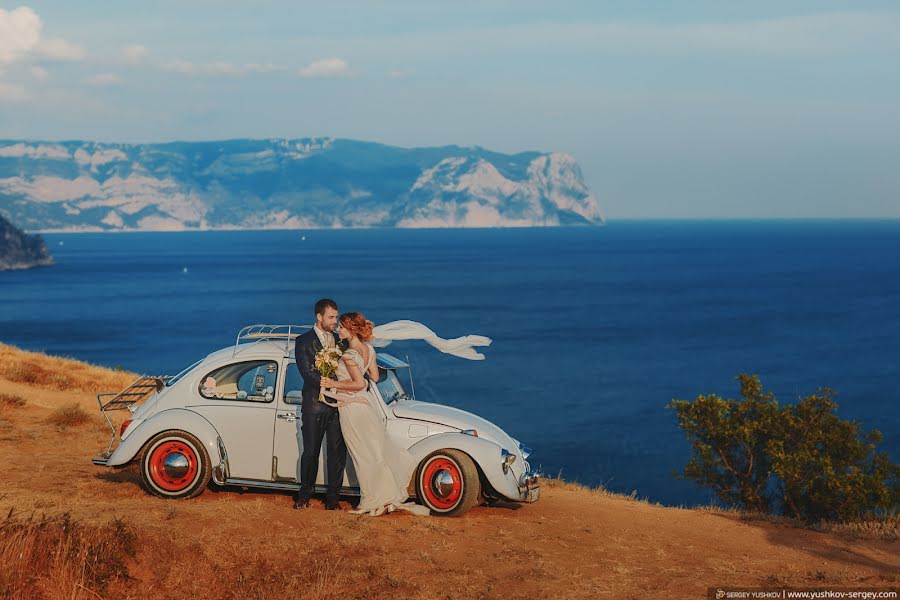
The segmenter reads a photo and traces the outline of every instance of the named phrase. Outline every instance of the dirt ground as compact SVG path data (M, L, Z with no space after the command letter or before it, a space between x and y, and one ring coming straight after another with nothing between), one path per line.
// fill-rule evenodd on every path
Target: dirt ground
M420 517L396 513L375 518L325 510L319 501L306 511L292 510L290 494L212 488L195 500L167 501L147 495L135 471L95 467L90 460L110 439L92 394L124 387L134 376L0 345L0 420L0 521L68 514L85 527L106 528L117 519L135 535L123 558L127 574L93 587L83 579L63 584L60 575L29 565L27 586L34 586L32 597L235 598L301 597L306 598L705 598L709 586L815 586L896 588L900 564L897 539L856 530L821 532L733 512L666 507L557 480L546 480L539 503L476 508L461 518ZM26 569L0 538L0 570ZM74 403L90 416L80 423L54 411ZM26 591L11 588L5 593L27 597Z

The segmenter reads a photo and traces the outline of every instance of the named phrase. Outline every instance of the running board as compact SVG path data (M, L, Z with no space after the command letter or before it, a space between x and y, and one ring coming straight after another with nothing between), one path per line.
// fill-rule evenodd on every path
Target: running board
M224 485L246 487L292 491L299 491L300 485L297 483L279 482L239 479L227 478ZM339 493L343 495L356 496L360 496L360 492L359 488L340 487ZM313 490L318 493L326 493L327 487L323 485L316 485Z

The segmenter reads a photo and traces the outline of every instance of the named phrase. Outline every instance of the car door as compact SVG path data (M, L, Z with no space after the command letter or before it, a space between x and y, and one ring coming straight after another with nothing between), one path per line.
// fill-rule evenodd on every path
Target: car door
M275 400L279 369L279 361L261 359L236 361L213 369L202 378L199 388L194 391L189 407L207 419L218 431L228 453L230 478L272 481L272 438L277 404Z
M283 364L284 378L283 393L279 394L277 401L274 436L272 454L275 458L277 480L284 481L300 482L300 458L303 446L302 425L302 392L303 381L294 360L286 359ZM318 459L316 485L326 485L326 474L325 470L327 445L323 440ZM357 487L357 483L351 460L348 454L343 485L349 487ZM352 472L352 477L348 478L348 474Z

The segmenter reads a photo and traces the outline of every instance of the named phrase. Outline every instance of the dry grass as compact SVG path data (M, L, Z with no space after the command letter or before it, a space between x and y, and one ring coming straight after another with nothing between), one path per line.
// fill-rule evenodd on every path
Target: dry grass
M26 404L26 400L20 396L11 394L4 393L0 393L0 407L9 407L18 408L22 407Z
M92 421L92 417L86 413L78 404L72 403L56 409L45 421L60 430L65 430L70 428L79 426Z
M11 511L0 525L0 598L18 600L135 597L135 589L153 590L153 597L178 598L241 598L298 597L314 600L346 598L381 598L391 595L410 598L419 588L402 569L383 556L378 540L361 538L347 521L333 523L331 527L297 530L294 534L275 537L244 536L237 532L207 531L204 539L185 535L176 524L164 532L149 530L137 535L136 530L118 518L100 526L76 521L67 512L57 516L17 516Z
M41 353L26 351L0 343L0 377L13 382L41 388L66 391L95 393L122 389L132 382L137 376L132 373L116 371L76 360L51 356Z
M891 513L886 515L869 515L856 521L839 523L833 522L825 522L814 525L813 530L839 534L843 537L850 539L895 541L900 540L900 511L895 510Z
M138 556L152 556L153 560L140 571L133 569L133 588L152 589L156 598L227 598L231 599L293 597L315 600L335 600L339 598L358 598L411 597L420 586L410 581L410 574L384 556L378 540L347 539L347 527L336 521L320 528L285 531L286 535L259 537L240 532L206 531L203 541L194 536L186 537L175 527L164 533L142 533ZM191 568L185 569L186 559Z
M71 519L69 515L17 518L10 512L0 526L0 597L18 600L69 598L76 599L101 597L102 592L129 578L126 559L135 553L135 533L122 522L115 520L103 527L84 525Z
M602 485L594 486L589 486L578 482L565 480L559 474L555 477L546 475L541 480L541 486L572 491L586 492L604 495L610 495L614 493L607 491Z
M18 409L22 408L26 403L25 399L17 395L8 394L4 393L0 393L0 440L7 439L7 433L11 431L14 427L14 417L13 413Z
M541 480L542 487L554 488L563 490L587 493L604 497L621 499L634 502L657 506L662 506L657 502L652 502L648 499L639 497L636 490L628 494L613 492L606 489L603 485L591 486L583 484L579 482L562 479L561 474L559 474L555 477L551 476L544 476Z
M0 406L0 441L14 438L7 435L7 434L14 429L13 421L9 417L7 408L1 405Z
M771 514L758 511L752 511L734 507L724 507L712 505L693 507L692 510L714 514L731 515L743 521L762 521L796 528L836 534L845 539L856 540L872 540L895 541L900 540L900 511L896 511L883 515L866 515L854 521L839 522L835 521L822 521L811 524L801 520L785 516Z

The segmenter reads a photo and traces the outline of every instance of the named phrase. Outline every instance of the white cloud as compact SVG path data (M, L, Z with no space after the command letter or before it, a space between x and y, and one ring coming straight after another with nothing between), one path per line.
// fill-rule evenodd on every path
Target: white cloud
M120 85L122 82L121 78L117 75L113 73L99 73L82 80L82 83L88 85L101 87L108 86L113 86Z
M51 60L72 62L84 60L86 54L84 50L81 46L66 41L60 38L52 38L39 43L37 50L43 57Z
M45 81L49 78L49 74L47 70L38 66L30 68L30 72L33 78L38 81Z
M176 60L161 64L157 67L163 71L191 75L241 76L251 73L267 73L284 69L270 63L262 64L251 63L242 65L227 62L197 63L181 60Z
M0 9L0 64L9 64L25 56L39 43L42 24L38 15L31 9L27 7L20 7L10 11Z
M29 98L27 91L23 85L16 83L7 83L0 80L0 102L5 101L23 101Z
M347 75L351 72L349 65L345 60L335 57L333 58L328 58L315 61L300 70L300 75L304 77L338 77Z
M122 48L121 53L123 57L127 62L134 63L143 63L150 55L149 49L142 45L138 44L132 44L134 45L129 45Z
M43 25L39 16L30 8L22 6L11 11L0 9L0 64L9 64L25 58L32 53L51 60L68 61L82 60L85 56L85 51L79 46L60 38L42 39L41 34Z

